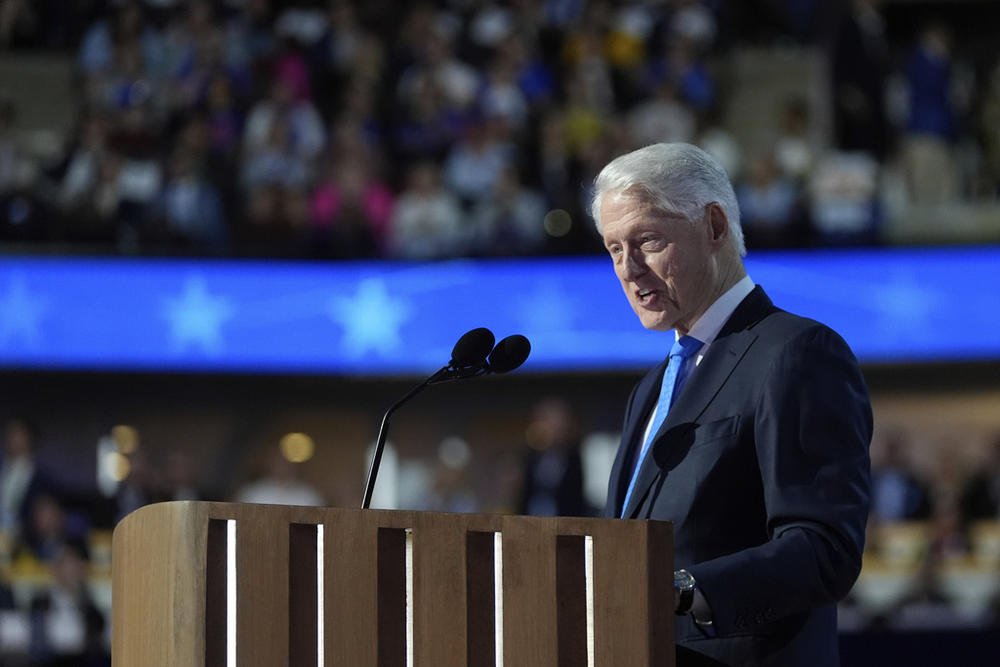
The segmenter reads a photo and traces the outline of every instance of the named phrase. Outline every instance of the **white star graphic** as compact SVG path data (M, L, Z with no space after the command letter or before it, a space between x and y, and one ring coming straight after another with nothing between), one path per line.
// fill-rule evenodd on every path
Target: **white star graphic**
M341 343L344 353L354 359L360 358L370 350L383 355L398 350L401 344L400 327L409 317L412 309L409 303L390 295L383 280L375 278L361 280L353 297L333 297L330 301L329 316L344 328L344 336Z
M29 291L23 276L16 274L10 277L8 289L0 298L0 347L17 339L30 349L37 349L40 344L39 323L50 309L48 300Z
M186 279L181 296L165 298L164 313L169 322L172 342L177 351L182 351L192 345L199 346L204 353L217 354L222 350L221 325L232 317L235 310L228 299L211 295L208 291L204 279L199 276Z

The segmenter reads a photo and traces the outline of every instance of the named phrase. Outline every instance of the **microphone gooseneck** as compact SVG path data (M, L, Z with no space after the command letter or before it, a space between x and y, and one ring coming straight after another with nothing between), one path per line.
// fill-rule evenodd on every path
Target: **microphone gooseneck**
M361 509L369 509L373 492L387 437L389 420L393 412L429 385L447 381L475 377L489 373L506 373L521 366L530 354L530 343L523 335L508 336L494 346L495 337L489 329L477 328L466 333L455 343L449 363L422 382L386 410L383 417L370 466Z

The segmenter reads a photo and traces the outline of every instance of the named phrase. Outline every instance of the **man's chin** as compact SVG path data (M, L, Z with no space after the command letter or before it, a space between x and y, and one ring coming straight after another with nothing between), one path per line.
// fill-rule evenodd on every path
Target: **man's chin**
M641 315L639 317L642 326L648 330L664 332L669 331L675 328L675 324L672 319L668 317L663 313L646 313L645 316Z

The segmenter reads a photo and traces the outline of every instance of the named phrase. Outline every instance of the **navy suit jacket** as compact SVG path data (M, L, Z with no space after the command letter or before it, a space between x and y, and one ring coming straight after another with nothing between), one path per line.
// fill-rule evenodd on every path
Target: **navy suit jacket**
M643 463L624 517L666 520L674 523L674 567L689 569L713 612L714 637L682 615L677 621L678 665L685 665L684 655L705 657L707 664L839 666L836 629L836 602L848 593L860 570L870 493L870 448L872 417L867 388L855 357L841 337L824 325L777 309L758 286L738 306L678 394ZM628 401L621 444L611 475L605 516L618 517L629 481L628 465L658 397L666 360L640 380Z

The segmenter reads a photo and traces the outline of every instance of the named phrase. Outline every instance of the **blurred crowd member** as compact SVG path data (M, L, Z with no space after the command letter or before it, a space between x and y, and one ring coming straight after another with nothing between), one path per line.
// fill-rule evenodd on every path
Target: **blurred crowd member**
M58 186L57 202L65 214L65 237L70 240L114 239L114 229L105 224L106 218L100 214L98 204L100 187L106 180L104 176L108 167L114 160L108 145L108 119L102 115L94 114L84 119L82 131L77 144L70 152L68 162Z
M979 520L1000 520L1000 436L992 444L985 464L978 467L965 483L962 490L960 500L960 506L962 517L965 522Z
M400 72L391 91L391 102L394 108L389 119L395 129L393 139L396 149L410 165L426 160L442 160L453 142L461 133L473 108L479 88L478 73L454 54L452 42L454 26L453 17L437 14L429 4L419 3L412 8L402 24L393 55Z
M87 522L73 521L60 501L54 493L42 493L35 498L30 506L28 520L24 529L23 544L29 548L32 555L39 561L52 562L58 554L63 544L70 539L82 539L87 535Z
M1000 198L1000 58L998 58L991 68L976 123L978 134L983 146L983 168L980 180L975 189L978 195L987 200Z
M566 94L570 107L584 108L602 117L613 115L618 106L611 65L606 56L605 39L611 8L608 2L592 2L584 4L582 20L568 29L563 39L561 56L566 71L564 77L571 82Z
M407 259L426 259L445 258L461 254L471 238L473 231L464 218L458 199L441 184L440 171L433 163L425 162L413 166L407 175L407 185L397 200L392 219L389 238L389 249L391 256Z
M983 172L981 176L981 180L976 189L981 196L986 199L995 199L1000 198L1000 58L992 66L979 113L977 125L978 132L983 146Z
M3 434L3 456L0 460L0 532L6 533L12 544L28 538L31 531L29 526L32 510L38 499L51 491L53 485L49 477L36 463L35 450L40 433L34 423L26 417L14 416L5 420Z
M430 511L471 513L479 510L479 500L476 496L470 477L469 463L471 455L467 441L457 436L448 436L439 443L437 457L432 475L430 487L423 505L425 509Z
M163 487L161 501L206 500L207 496L202 487L199 472L199 462L191 452L178 449L170 449L166 454L163 475Z
M780 107L778 122L778 135L774 148L774 156L783 175L799 185L805 184L812 170L816 160L809 136L809 105L804 99L795 97L787 100Z
M890 129L885 107L885 85L888 72L889 50L885 35L884 22L879 10L880 0L851 0L848 8L836 31L831 59L834 134L837 148L843 151L864 151L879 161L884 160L890 151Z
M315 101L323 118L335 117L340 109L345 106L345 91L349 91L355 81L364 81L367 87L374 86L384 74L385 60L384 48L376 36L370 33L361 22L355 4L346 0L328 0L326 12L326 25L323 33L310 49L311 62L315 71L313 82L316 90Z
M702 50L709 48L714 42L717 32L716 17L703 0L674 0L674 12L670 20L670 34L676 39L683 39Z
M476 236L473 246L479 254L490 256L512 256L536 254L544 249L546 238L544 223L546 211L545 201L541 194L523 183L516 169L510 165L501 171L489 194L479 199L471 214Z
M255 76L263 73L277 49L277 37L273 29L274 9L272 0L245 0L237 5L235 12L230 14L224 27L224 39L227 60L244 64Z
M953 453L958 449L954 442L944 441L937 444L937 452L933 467L929 471L930 477L927 481L927 487L931 496L930 501L932 522L939 522L947 529L941 534L950 534L954 519L960 516L963 485L965 481L963 467L960 460ZM953 545L958 539L950 539L946 542Z
M102 185L106 187L105 214L116 229L117 242L125 249L131 250L138 244L149 225L164 181L164 166L161 160L165 138L155 117L151 102L147 99L131 104L119 112L113 130L109 136L109 144L121 160L107 164L109 170L106 176L102 173Z
M770 152L755 156L750 160L745 179L737 185L736 192L747 246L758 248L798 246L802 244L802 227L799 223L798 194L795 184L782 173L774 156Z
M443 176L446 187L458 197L466 210L470 209L493 190L503 170L514 164L516 156L514 148L504 135L504 124L495 119L485 118L470 122L462 136L453 146L446 157L443 168Z
M881 457L872 464L872 495L871 514L873 518L883 521L927 520L932 515L932 499L928 486L913 470L907 443L902 432L895 431L888 434L885 440Z
M582 77L578 73L565 82L566 92L565 102L558 111L560 115L561 130L565 144L565 153L562 157L568 162L571 170L589 161L592 155L599 150L600 145L606 134L610 132L612 121L609 115L595 103L593 94L588 92L588 88Z
M257 153L266 151L273 145L275 136L281 136L292 156L306 164L316 157L324 147L326 139L323 123L315 107L303 93L295 89L296 83L276 74L272 82L270 96L256 103L249 112L244 131L244 150L251 158Z
M51 587L36 595L31 601L30 614L32 628L31 649L31 664L40 667L104 667L110 664L110 656L106 647L106 631L107 621L95 604L87 585L89 556L85 543L77 539L59 544L51 562L53 581Z
M311 226L309 243L316 251L326 256L353 258L380 256L383 252L394 208L394 197L387 185L372 175L372 164L364 150L343 154L336 158L329 156L324 162L321 179L312 191L310 202L310 218Z
M429 31L421 36L422 45L417 54L417 59L401 75L396 91L397 96L406 105L429 89L439 91L444 108L451 113L459 114L470 109L475 101L480 84L479 76L475 69L455 54L450 28L438 21L432 21Z
M164 40L167 62L166 82L169 88L169 104L172 109L183 110L193 108L203 99L208 79L217 73L230 76L234 84L247 85L246 73L240 67L241 63L226 62L222 33L211 2L207 0L190 0L177 7L168 22L164 36Z
M239 64L226 63L221 33L216 30L210 30L199 36L189 52L185 54L172 72L169 82L168 101L171 111L175 114L187 114L205 105L209 98L212 86L224 82L236 98L244 99L250 94L251 80L249 71Z
M0 95L0 198L4 197L15 188L18 179L19 151L13 136L13 132L16 115L16 108L12 100Z
M228 237L227 223L221 196L209 179L198 155L189 150L179 149L174 152L168 168L168 176L159 201L159 214L162 218L168 238L181 247L223 251Z
M518 513L539 516L585 516L594 513L585 500L581 446L580 426L570 406L564 399L552 397L543 400L534 408L526 436L528 447L525 451L523 463L523 485Z
M911 54L907 67L908 104L909 110L903 154L903 163L911 201L925 203L936 203L954 199L958 193L955 157L952 145L955 137L957 120L953 100L951 76L951 37L946 28L933 22L923 30L916 46Z
M883 213L878 195L880 173L878 163L871 154L862 151L850 152L830 152L821 156L812 174L807 187L809 209L813 238L821 244L831 246L872 244L878 242Z
M691 110L678 98L675 84L671 81L663 81L656 88L652 97L634 107L628 114L628 125L631 137L639 146L662 142L679 142L690 143L693 139L696 127L696 119Z
M129 473L118 485L114 498L114 514L113 523L116 523L132 512L144 506L161 500L161 494L162 482L160 476L160 468L152 461L144 449L138 449L129 455Z
M511 45L499 50L488 69L479 97L478 106L484 116L502 123L513 136L523 131L528 120L530 110L529 101L518 82L518 72L523 57L518 40L511 39L505 43Z
M101 18L90 25L82 39L77 58L78 65L85 77L92 80L110 72L118 59L117 53L120 49L137 48L142 70L155 79L159 78L166 69L166 50L162 34L146 17L143 4L138 2L122 3L105 18Z
M276 448L267 452L266 467L263 476L241 487L235 495L235 502L289 505L320 506L324 505L324 499L314 487L302 479L300 464L294 463L285 458L281 451Z

